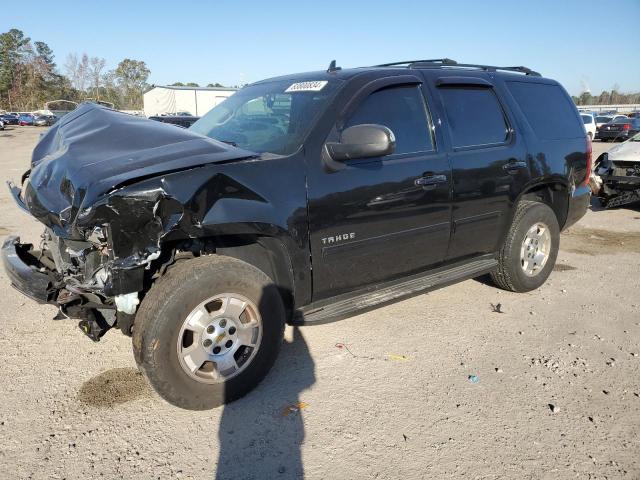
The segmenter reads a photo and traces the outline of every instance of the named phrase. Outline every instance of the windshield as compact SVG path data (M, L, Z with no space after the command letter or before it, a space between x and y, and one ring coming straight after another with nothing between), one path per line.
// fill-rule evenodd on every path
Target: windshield
M599 116L597 117L596 118L596 122L599 123L606 123L610 121L611 121L612 117L608 116Z
M296 151L300 146L303 139L315 118L325 109L337 89L339 82L334 80L328 81L295 82L290 80L269 82L245 87L214 108L191 126L190 130L223 142L258 153L270 153L280 155L287 155Z
M582 119L584 124L589 124L593 121L591 116L589 115L581 115Z

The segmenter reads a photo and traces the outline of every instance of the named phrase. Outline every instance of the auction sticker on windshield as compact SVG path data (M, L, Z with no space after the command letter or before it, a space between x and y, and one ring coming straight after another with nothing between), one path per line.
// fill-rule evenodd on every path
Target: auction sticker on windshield
M315 91L313 92L321 91L325 87L328 81L308 81L295 83L286 89L284 93L300 92L309 91Z

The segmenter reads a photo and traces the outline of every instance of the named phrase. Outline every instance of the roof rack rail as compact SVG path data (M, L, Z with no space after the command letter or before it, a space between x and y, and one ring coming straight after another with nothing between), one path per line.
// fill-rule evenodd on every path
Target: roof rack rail
M447 58L440 59L420 60L407 61L388 63L375 66L380 67L401 66L405 65L409 68L430 68L453 67L478 69L491 72L499 71L509 71L523 73L532 76L541 76L540 73L523 66L510 66L504 67L476 64L469 64L459 63L454 60Z
M487 65L477 64L472 64L456 63L450 66L462 68L478 69L490 72L501 71L509 71L523 73L532 76L541 76L540 73L523 66L510 66L504 67ZM423 68L449 66L446 64L442 64L426 61L428 62L419 61L410 65L410 68Z
M417 60L404 61L396 62L374 65L374 67L378 67L399 66L404 65L411 66L418 63L429 63L445 65L456 65L457 63L456 61L448 58L443 58L441 59Z

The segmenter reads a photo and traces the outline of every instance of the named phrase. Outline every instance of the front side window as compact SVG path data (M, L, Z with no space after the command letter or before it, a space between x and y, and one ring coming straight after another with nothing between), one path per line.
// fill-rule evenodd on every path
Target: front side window
M190 130L220 141L254 152L262 154L288 155L294 153L301 145L314 121L328 105L340 86L340 80L307 82L276 81L253 85L243 88L215 107L191 126Z
M478 146L486 146L504 143L508 137L509 131L502 109L492 89L483 87L443 87L439 88L449 124L453 148L458 148Z
M345 128L356 125L365 124L377 124L389 128L394 134L396 141L395 154L434 151L434 143L425 101L419 86L412 86L391 87L374 92L365 99L345 124Z

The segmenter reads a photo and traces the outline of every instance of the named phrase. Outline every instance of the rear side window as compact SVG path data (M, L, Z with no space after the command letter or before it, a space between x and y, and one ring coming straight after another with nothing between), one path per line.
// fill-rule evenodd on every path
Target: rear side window
M508 87L538 138L542 140L551 140L580 137L584 136L583 128L577 120L573 103L559 86L555 85L530 82L507 82Z
M581 115L581 117L583 121L584 124L588 124L592 123L592 117L587 115Z
M440 91L449 124L453 148L494 145L504 143L508 137L509 129L505 120L503 111L492 89L481 87L441 87Z
M365 99L346 123L344 128L362 124L376 124L388 127L393 133L396 139L395 154L430 151L434 150L434 143L432 138L430 124L425 102L419 86L401 86L388 88L374 92Z

